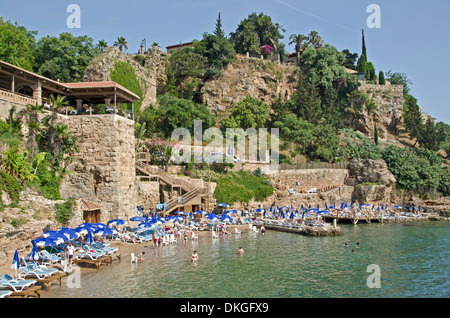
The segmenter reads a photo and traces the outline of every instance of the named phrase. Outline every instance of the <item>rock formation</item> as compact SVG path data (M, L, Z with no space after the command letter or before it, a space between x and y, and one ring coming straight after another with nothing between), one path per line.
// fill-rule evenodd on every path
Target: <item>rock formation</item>
M280 97L285 102L297 88L298 76L296 67L291 65L274 63L256 58L251 58L241 55L237 55L232 63L230 63L219 78L207 81L202 89L203 98L203 102L210 110L213 114L217 115L219 121L229 115L232 110L232 105L249 96L262 101L270 106Z
M396 180L392 173L388 169L387 165L384 160L372 160L368 159L364 160L359 160L355 159L349 162L349 175L355 178L350 178L347 182L353 183L354 189L353 198L362 203L370 202L371 203L385 203L389 201L392 188Z

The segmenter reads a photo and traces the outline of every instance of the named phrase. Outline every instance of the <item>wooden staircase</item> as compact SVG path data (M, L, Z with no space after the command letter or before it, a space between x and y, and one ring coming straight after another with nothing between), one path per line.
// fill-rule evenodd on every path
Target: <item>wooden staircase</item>
M151 166L145 163L145 160L141 159L137 156L136 165L136 169L145 175L150 178L156 178L159 182L169 186L173 189L174 188L179 188L186 193L179 197L173 198L167 202L167 208L166 213L169 213L178 208L187 204L192 200L198 196L209 196L209 189L205 187L197 187L184 180L175 177L167 173L163 170L157 167Z

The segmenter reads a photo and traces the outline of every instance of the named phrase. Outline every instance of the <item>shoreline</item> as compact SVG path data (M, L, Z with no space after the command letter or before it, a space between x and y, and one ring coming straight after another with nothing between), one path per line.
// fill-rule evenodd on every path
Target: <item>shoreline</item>
M114 260L110 265L101 265L98 270L95 266L87 265L89 266L83 265L79 266L81 277L100 271L106 266L113 266L118 262L131 262L131 253L138 254L145 251L148 256L150 254L149 249L154 251L154 245L152 241L145 242L134 244L116 240L112 241L108 241L111 247L115 247L119 249L116 253L112 255L113 257L119 255L121 256L120 260ZM60 298L52 295L52 288L56 288L60 285L55 280L47 293L46 288L42 287L40 298ZM235 224L230 226L231 235L233 235L236 228L243 233L251 231L248 224L241 224L237 225ZM0 266L1 275L6 274L13 276L15 275L14 269L11 269L11 265L9 261L7 264ZM211 231L207 230L202 231L196 231L196 233L200 239L200 237L212 239ZM19 251L19 257L23 257L31 251ZM48 267L52 268L53 267L61 269L61 263L57 263ZM62 285L66 284L67 276L62 278ZM407 223L405 222L385 222L390 224L395 223ZM255 226L260 227L260 222L252 225ZM430 222L430 219L426 220L422 220L422 222ZM188 235L188 242L191 241L190 235ZM410 222L415 224L422 223L420 222ZM265 227L269 230L273 230L270 227ZM158 248L164 249L166 247L163 246ZM183 243L177 242L177 246ZM182 238L178 238L179 242Z

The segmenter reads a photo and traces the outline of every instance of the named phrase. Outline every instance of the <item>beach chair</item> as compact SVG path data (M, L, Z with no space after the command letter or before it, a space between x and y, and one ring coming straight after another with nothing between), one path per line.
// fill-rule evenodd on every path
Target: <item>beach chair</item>
M13 292L9 290L0 290L0 298L6 298L10 296Z
M15 292L20 292L29 287L35 284L37 282L34 280L17 280L6 274L1 276L0 277L0 286L4 288L8 288L13 290Z
M53 275L59 272L59 271L60 270L51 268L47 268L44 266L39 266L34 263L27 262L27 267L33 270L37 270L43 272L48 273L52 275Z
M84 247L85 251L85 252L80 253L75 256L78 260L85 258L89 258L92 260L96 260L104 256L104 255L105 254L94 251L92 252L88 249L90 248L86 246Z
M169 237L169 243L172 244L176 244L177 242L176 236L174 234L170 234Z
M103 250L111 252L110 254L112 254L118 251L118 248L109 247L104 244L105 243L97 242L96 245L97 246L101 249L103 249Z
M167 237L167 235L161 235L162 237L161 245L163 246L168 244Z
M19 278L24 279L27 277L34 277L40 280L47 278L48 278L53 275L52 274L52 273L41 271L43 270L34 270L30 268L25 266L21 266L20 268L19 266L20 273L18 274Z
M53 263L56 263L61 261L61 257L58 256L50 253L46 250L42 250L41 253L42 257L46 258L47 259Z

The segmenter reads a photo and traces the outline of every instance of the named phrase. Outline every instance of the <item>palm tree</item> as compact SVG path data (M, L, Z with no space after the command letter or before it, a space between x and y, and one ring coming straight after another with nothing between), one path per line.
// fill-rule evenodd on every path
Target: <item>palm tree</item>
M97 46L97 48L103 52L104 52L104 51L108 46L106 41L104 40L99 40Z
M319 36L317 31L311 31L308 35L308 39L310 44L317 50L322 47L323 47L324 43L323 39Z
M55 131L57 115L67 109L67 104L66 97L58 94L56 97L52 94L47 101L50 105L50 110L52 113L50 116L48 124L49 128L48 129L48 150L51 155L56 159L57 151L55 143L55 138L56 136Z
M114 41L114 46L119 48L122 53L123 49L127 50L128 49L127 44L127 42L125 38L123 37L118 37L117 41L115 43Z
M303 53L303 51L308 45L308 41L307 43L308 37L302 34L292 34L289 39L290 40L289 45L294 44L295 44L295 50L297 54L297 63L299 64L301 61L301 57Z
M28 126L27 147L30 150L29 155L31 159L37 154L38 150L38 146L36 141L36 137L37 133L41 128L39 120L38 115L43 112L43 105L39 105L37 104L27 104L25 109L23 109L20 113L23 117Z

